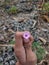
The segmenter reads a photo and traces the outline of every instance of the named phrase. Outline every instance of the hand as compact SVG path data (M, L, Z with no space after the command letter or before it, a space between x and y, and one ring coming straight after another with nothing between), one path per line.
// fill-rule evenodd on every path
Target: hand
M18 63L15 64L18 65L35 65L37 61L37 60L36 56L34 52L32 52L32 48L31 48L33 40L33 38L30 33L30 37L27 41L26 43L23 37L24 32L16 32L15 39L16 43L15 44L14 49L16 56L18 59Z

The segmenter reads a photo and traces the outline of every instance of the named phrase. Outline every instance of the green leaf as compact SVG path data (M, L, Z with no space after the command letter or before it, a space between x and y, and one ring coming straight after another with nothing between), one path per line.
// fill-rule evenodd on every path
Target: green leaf
M42 47L40 43L36 42L33 42L32 47L34 49L35 49L37 57L37 59L41 61L45 56L45 51L43 47Z
M42 48L40 48L36 50L36 53L38 60L42 60L45 56L45 50Z
M46 10L44 11L49 12L49 2L45 3L43 5L43 10Z
M13 6L6 11L10 14L16 14L18 11L17 7L13 5Z
M42 45L39 44L41 43L35 42L33 42L32 46L33 48L37 48Z
M12 44L15 44L15 41L12 40L8 43Z

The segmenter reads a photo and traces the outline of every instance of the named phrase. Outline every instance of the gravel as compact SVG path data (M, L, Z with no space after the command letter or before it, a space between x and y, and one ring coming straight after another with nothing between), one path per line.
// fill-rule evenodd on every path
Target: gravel
M1 55L0 58L0 63L3 63L3 65L15 65L16 61L17 61L14 53L14 49L11 47L3 47L2 49L3 51L0 55ZM0 52L1 52L1 51L0 50ZM10 53L9 54L9 52L10 52Z
M38 11L36 7L35 2L33 6L32 2L31 5L28 1L27 3L26 0L20 0L20 2L18 2L16 6L20 9L21 12L16 15L15 17L15 15L9 16L7 13L6 15L4 11L4 14L1 15L0 20L0 44L10 44L10 41L13 41L11 42L15 41L15 37L14 39L15 35L14 35L16 31L26 31L26 30L30 31L30 32L33 36L35 41L37 41L41 43L43 43L39 40L39 36L40 37L44 38L48 43L49 41L49 24L44 22L45 21L39 20L38 19ZM0 47L0 64L3 65L15 65L15 64L17 60L17 59L14 53L14 49L11 47ZM34 2L37 1L38 0L34 0Z

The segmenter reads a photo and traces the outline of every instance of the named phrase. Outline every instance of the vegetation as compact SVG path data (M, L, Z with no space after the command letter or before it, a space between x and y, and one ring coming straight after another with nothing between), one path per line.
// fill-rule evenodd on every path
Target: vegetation
M11 40L10 43L11 44L15 44L15 41Z
M14 6L12 6L8 9L7 10L8 13L11 14L16 14L18 11L17 7L13 5Z
M41 43L35 42L32 44L32 48L35 50L37 57L37 58L40 62L45 56L45 52L44 48L39 44Z
M45 12L49 12L49 2L47 2L43 4L43 11Z

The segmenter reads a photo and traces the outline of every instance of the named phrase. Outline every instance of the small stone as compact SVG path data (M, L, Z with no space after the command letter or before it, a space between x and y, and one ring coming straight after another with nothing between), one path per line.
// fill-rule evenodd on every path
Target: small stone
M9 9L10 7L11 6L6 6L5 9Z
M10 63L10 65L15 65L15 61L13 60L11 60Z
M17 5L17 6L19 10L25 12L23 11L31 12L33 8L32 5L33 4L28 1L26 2L22 1L24 2L22 2L18 4Z
M15 56L11 56L13 57L10 59L15 60Z
M5 26L3 26L3 31L8 31L9 27Z
M0 62L3 62L3 58L1 56L0 58Z
M26 2L26 0L20 0L20 3L22 3Z
M3 26L3 30L6 30L6 28L7 27Z
M47 32L48 32L48 29L46 29L42 28L42 31Z
M5 39L4 38L4 37L1 33L0 35L0 41Z
M10 55L14 53L9 49L8 51L8 55L9 53Z
M8 64L10 63L7 62L3 63L3 65L10 65Z
M12 47L8 47L7 50L8 48L8 52L14 51L12 49Z

